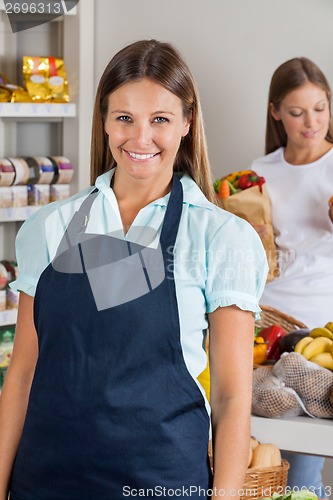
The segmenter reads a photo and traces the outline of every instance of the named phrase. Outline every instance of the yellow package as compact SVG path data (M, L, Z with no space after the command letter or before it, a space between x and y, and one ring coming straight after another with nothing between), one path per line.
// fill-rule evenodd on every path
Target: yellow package
M5 88L0 85L0 102L10 102L11 97L11 93Z
M23 78L25 87L33 101L40 102L69 102L68 84L64 62L62 58L48 57L41 57L23 56Z
M4 73L0 73L0 102L31 102L32 100L26 90L19 86L11 83L7 77Z

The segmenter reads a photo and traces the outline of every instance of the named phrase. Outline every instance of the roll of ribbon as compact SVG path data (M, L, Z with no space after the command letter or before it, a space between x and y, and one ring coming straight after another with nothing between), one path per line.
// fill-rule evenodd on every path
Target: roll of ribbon
M29 157L25 158L26 161L29 167L29 177L28 184L51 184L53 180L55 174L55 170L54 165L51 160L47 157L41 157Z
M14 185L24 185L28 183L29 177L29 168L28 164L23 158L15 157L7 157L9 158L5 158L10 161L14 168L15 172L15 178L13 184Z
M55 168L55 174L54 179L51 183L64 184L69 184L73 177L73 166L69 159L65 157L61 156L53 156L48 158L52 161Z
M13 184L15 177L15 171L14 167L11 162L7 159L5 158L1 158L0 161L0 186L10 186Z

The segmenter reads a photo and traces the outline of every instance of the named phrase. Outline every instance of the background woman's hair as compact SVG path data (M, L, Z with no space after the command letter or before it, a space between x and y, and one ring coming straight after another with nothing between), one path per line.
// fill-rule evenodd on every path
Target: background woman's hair
M113 57L105 69L99 83L96 95L93 117L91 153L91 185L95 182L97 176L103 173L116 165L108 144L108 138L104 128L104 123L107 116L109 95L119 87L124 84L144 78L148 78L161 85L179 98L182 102L184 116L191 121L190 132L182 140L174 164L174 171L186 171L195 181L210 201L215 199L204 130L202 114L198 92L192 74L181 56L171 44L152 40L142 40L133 43L124 48Z
M331 90L328 82L325 76L316 64L306 58L303 57L299 58L294 58L285 62L277 68L272 77L269 90L266 127L266 142L265 153L268 154L274 151L280 147L285 147L287 143L287 136L282 122L274 119L271 113L270 106L272 102L275 109L279 110L281 102L287 94L307 83L310 82L318 86L325 91L329 102L330 115L331 117ZM333 143L333 125L331 119L326 139Z

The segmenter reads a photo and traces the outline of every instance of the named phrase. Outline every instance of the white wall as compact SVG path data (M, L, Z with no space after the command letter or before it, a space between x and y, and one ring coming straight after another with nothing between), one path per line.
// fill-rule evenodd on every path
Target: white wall
M298 56L306 56L315 61L322 69L333 87L333 0L108 0L95 0L95 80L96 85L105 66L114 53L127 44L141 38L153 38L174 43L183 54L197 81L202 101L210 157L214 175L218 176L248 166L251 160L263 154L266 105L270 77L277 66L288 59ZM330 459L326 464L325 476L326 484L332 486L333 466Z
M263 154L266 105L270 78L276 67L287 59L298 56L305 56L314 60L324 72L333 87L333 0L206 0L110 0L95 0L96 10L96 24L95 65L96 84L105 66L114 53L126 44L141 38L155 38L174 43L183 54L197 80L202 102L210 157L214 174L217 175L248 166L252 159Z

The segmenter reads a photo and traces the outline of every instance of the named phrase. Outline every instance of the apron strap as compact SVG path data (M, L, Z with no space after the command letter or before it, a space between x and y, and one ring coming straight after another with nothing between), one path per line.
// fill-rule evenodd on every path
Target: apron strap
M173 249L176 239L179 225L182 212L183 204L183 187L176 173L173 173L172 187L166 211L163 225L160 238L160 241L164 254L170 256L170 249L173 253Z

